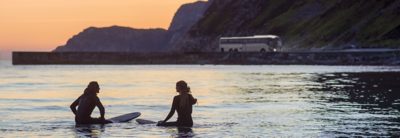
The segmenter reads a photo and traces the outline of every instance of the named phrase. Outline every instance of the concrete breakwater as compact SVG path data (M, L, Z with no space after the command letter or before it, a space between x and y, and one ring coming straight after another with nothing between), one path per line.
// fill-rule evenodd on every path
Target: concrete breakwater
M400 50L392 50L390 51L380 51L358 52L345 52L341 51L331 52L276 52L254 53L227 53L229 52L221 53L214 52L206 53L153 53L149 54L137 53L111 52L13 52L12 57L12 61L13 65L33 65L70 64L76 65L83 64L97 64L101 65L128 64L180 64L205 64L238 65L321 65L400 65Z

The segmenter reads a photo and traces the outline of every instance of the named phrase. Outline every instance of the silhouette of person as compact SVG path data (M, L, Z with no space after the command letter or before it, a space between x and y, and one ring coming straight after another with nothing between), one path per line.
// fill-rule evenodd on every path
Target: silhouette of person
M191 127L193 126L193 122L191 114L192 114L192 105L196 103L197 101L191 94L190 89L187 84L186 82L181 80L176 83L176 91L180 94L173 98L173 101L171 109L164 121L159 121L156 126L170 126L187 127ZM174 115L175 111L176 110L178 114L178 118L176 122L166 122Z
M93 81L89 83L87 87L84 91L84 93L71 104L70 107L72 111L75 115L75 120L76 124L102 124L111 123L111 121L107 120L104 118L105 112L105 110L100 100L97 95L97 93L99 93L100 88L97 82ZM99 118L92 118L91 115L93 111L96 106L99 108L101 117ZM75 108L78 106L78 109Z

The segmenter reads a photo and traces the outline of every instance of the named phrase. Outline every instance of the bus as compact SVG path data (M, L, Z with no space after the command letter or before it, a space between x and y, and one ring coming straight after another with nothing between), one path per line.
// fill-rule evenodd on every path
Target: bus
M254 35L256 36L235 37L221 37L219 43L219 50L222 52L275 52L280 50L282 46L282 42L279 36L273 35Z

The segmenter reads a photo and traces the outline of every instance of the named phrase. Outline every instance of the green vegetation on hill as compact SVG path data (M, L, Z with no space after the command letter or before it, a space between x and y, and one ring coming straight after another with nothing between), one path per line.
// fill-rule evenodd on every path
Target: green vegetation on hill
M400 48L400 1L396 0L295 0L248 0L244 1L240 0L214 0L206 12L203 18L196 24L192 28L181 42L181 47L202 47L203 49L210 50L217 48L217 42L219 37L224 36L243 36L248 35L271 34L280 35L284 41L286 47L291 48L319 48L323 47L338 48L342 46L351 44L360 47L385 47Z

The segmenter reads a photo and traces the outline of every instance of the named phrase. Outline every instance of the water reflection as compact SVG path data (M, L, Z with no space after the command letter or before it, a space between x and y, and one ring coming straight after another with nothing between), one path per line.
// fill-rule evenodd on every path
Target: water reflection
M311 97L316 98L311 102L321 104L321 110L316 112L320 114L319 121L333 124L325 126L324 131L326 135L347 136L399 136L400 128L399 104L400 98L400 85L397 84L400 82L400 73L392 72L382 72L378 73L374 72L366 72L362 73L341 73L317 74L310 79L318 84L308 89L313 92Z
M191 138L195 136L194 132L193 132L192 128L188 127L179 127L175 130L177 130L177 134L176 131L172 136L176 138Z
M400 109L398 105L400 98L400 73L392 72L384 72L380 73L342 73L324 74L320 74L315 77L315 81L321 84L321 87L313 88L309 90L317 91L330 92L331 94L340 95L335 97L326 97L328 101L333 102L350 102L362 104L365 108L373 106L377 106L381 108L391 108Z
M10 66L6 68L0 67L0 91L0 131L3 137L39 137L43 136L62 137L220 137L340 137L399 137L400 131L399 88L396 84L400 78L400 67L332 66L156 66L17 66ZM199 104L194 107L193 117L195 125L191 131L180 131L176 128L162 128L138 125L134 122L99 126L75 127L73 117L68 107L71 102L82 92L87 82L97 80L104 88L100 94L106 108L106 116L111 117L134 111L142 112L142 116L153 120L163 118L168 111L171 104L169 100L175 95L175 81L180 80L188 80L192 85L193 94L199 99ZM381 71L387 73L375 73ZM397 71L392 73L386 71Z
M101 137L102 133L106 132L105 131L105 126L103 125L76 125L74 131L76 135L76 137L95 137L93 138Z

